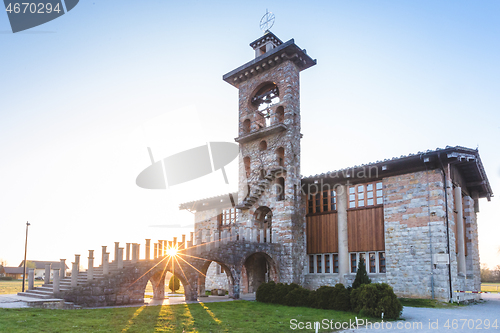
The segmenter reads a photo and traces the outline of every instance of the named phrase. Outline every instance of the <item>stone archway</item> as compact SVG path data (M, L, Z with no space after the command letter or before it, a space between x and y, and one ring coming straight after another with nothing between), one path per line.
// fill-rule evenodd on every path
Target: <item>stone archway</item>
M207 283L207 279L213 278L209 273L209 267L214 263L218 264L221 268L226 277L227 281L227 285L225 289L229 292L229 296L233 297L234 281L230 268L225 264L221 262L215 261L208 261L202 266L201 273L198 278L198 295L205 295L205 292ZM220 288L215 288L218 289Z
M262 283L272 281L279 282L278 271L273 259L267 254L263 252L256 252L247 257L242 268L242 289L247 293L251 293L256 292L257 289Z

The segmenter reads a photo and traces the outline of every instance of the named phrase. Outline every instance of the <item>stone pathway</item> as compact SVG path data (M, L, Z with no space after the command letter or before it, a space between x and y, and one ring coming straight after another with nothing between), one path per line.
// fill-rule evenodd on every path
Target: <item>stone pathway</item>
M30 308L41 302L52 302L57 303L61 301L60 299L43 299L20 296L16 294L10 294L6 295L0 295L0 308ZM154 300L151 298L145 298L145 304L143 305L149 306L166 305L181 304L196 303L196 301L190 301L186 302L184 295L168 295L166 299L162 300ZM209 296L207 297L199 297L197 302L207 303L212 302L221 302L234 301L227 296ZM255 300L255 293L251 294L242 294L241 300ZM129 305L109 307L100 307L103 308L126 307L136 307L141 305L134 304L136 305Z
M469 332L477 330L484 332L496 332L500 331L500 294L481 294L484 302L462 307L453 307L444 309L426 308L404 307L402 316L403 320L395 322L390 322L391 329L387 327L387 322L384 326L380 325L373 325L370 327L359 326L359 328L354 330L350 329L342 332L365 332L369 330L379 332L419 332L424 333L449 332L458 333ZM496 319L497 328L492 327Z

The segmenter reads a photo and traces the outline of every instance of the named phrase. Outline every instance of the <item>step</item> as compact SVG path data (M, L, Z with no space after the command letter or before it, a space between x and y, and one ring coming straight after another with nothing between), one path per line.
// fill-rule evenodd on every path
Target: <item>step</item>
M48 299L53 298L53 294L41 294L28 291L26 292L20 292L16 295L21 296L43 299Z

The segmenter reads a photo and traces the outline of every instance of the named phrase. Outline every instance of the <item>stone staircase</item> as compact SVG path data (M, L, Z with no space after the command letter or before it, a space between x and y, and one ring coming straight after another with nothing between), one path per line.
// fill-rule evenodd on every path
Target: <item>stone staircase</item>
M247 197L243 200L241 204L237 205L236 208L242 210L247 210L254 205L264 192L269 186L276 178L276 174L279 172L283 173L286 172L285 167L275 167L268 171L268 172L256 185L252 186Z
M49 283L24 292L20 292L16 295L21 296L42 299L51 299L55 301L60 301L54 296L53 289L53 283ZM71 277L66 277L60 280L59 290L64 292L65 291L71 291ZM77 285L83 285L89 282L87 278L87 271L82 271L78 273ZM103 279L103 270L102 265L98 267L94 267L93 272L93 280ZM114 261L109 264L109 273L111 274L118 271L117 265ZM127 265L126 261L123 266Z

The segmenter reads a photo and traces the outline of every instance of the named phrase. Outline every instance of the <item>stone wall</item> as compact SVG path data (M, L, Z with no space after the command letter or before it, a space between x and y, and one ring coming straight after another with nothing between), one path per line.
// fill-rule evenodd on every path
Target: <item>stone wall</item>
M221 268L219 264L215 262L212 262L209 267L206 274L205 285L205 290L220 289L229 290L228 283L228 278L225 272L221 273Z

